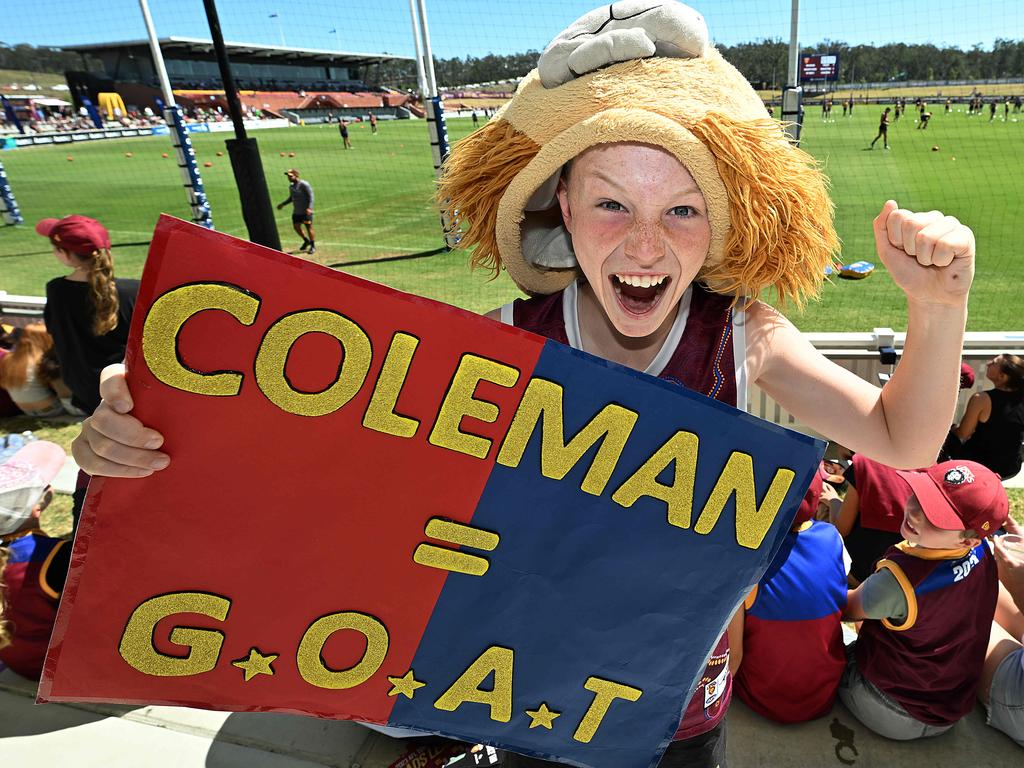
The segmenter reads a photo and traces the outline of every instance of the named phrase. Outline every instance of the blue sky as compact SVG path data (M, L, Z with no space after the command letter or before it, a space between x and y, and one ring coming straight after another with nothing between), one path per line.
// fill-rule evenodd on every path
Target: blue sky
M924 42L968 48L977 43L988 49L997 37L1024 38L1024 0L905 0L898 2L831 0L801 0L800 42L805 46L829 39L851 43ZM413 55L408 0L217 0L225 38L238 41L340 50ZM594 0L426 0L434 56L439 57L509 53L541 48L572 20L598 5ZM3 0L0 40L9 44L25 42L39 46L141 39L145 33L137 0ZM720 44L789 37L790 0L707 0L692 3L706 16L713 38ZM209 37L201 0L149 0L158 35Z

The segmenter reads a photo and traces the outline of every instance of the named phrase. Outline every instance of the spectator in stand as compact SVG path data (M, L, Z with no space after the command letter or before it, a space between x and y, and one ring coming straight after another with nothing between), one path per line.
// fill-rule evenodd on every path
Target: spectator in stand
M831 710L846 663L840 618L846 604L847 588L842 541L833 525L813 520L823 488L821 473L815 473L789 533L762 579L739 608L729 628L730 661L737 695L752 709L767 718L784 723L803 722L823 716ZM790 663L793 658L801 660L797 669Z
M107 365L122 361L138 289L138 280L115 279L109 234L100 222L84 216L74 215L59 219L43 219L36 226L36 232L49 239L56 259L72 272L47 282L44 318L47 330L52 336L63 379L71 390L73 405L88 415L99 405L99 372Z
M50 280L46 286L45 326L52 337L63 380L71 391L71 404L85 415L91 414L100 405L99 372L106 366L123 360L139 285L137 280L115 279L109 234L99 221L83 216L73 215L60 219L44 219L37 223L36 232L50 240L55 258L72 273ZM88 483L88 476L82 472L74 496L72 514L76 524Z
M32 323L20 328L14 329L11 335L14 342L12 351L0 358L0 387L7 391L13 401L25 415L41 418L50 418L65 414L64 409L56 392L47 385L41 369L44 354L53 347L53 340L42 323Z
M988 712L988 724L1004 732L1024 748L1024 540L1020 535L1020 528L1009 518L1005 526L1011 535L993 538L993 546L1001 587L978 694Z
M50 484L63 465L66 457L59 445L37 440L21 449L0 466L0 605L0 668L6 666L18 674L31 679L39 679L70 561L71 542L44 536L38 529L39 516L52 500L53 492Z
M1008 518L1008 499L997 475L978 463L951 461L924 470L899 473L911 491L901 529L906 541L889 549L876 572L849 594L845 620L863 622L856 643L850 648L848 666L839 689L839 697L855 717L876 733L895 740L909 740L943 734L973 709L980 682L999 590L997 567L987 537L995 533Z
M958 425L953 428L943 447L943 457L968 459L983 464L1005 479L1015 476L1020 471L1024 446L1024 359L1012 354L1000 354L987 362L986 377L994 385L992 389L974 394L969 401L965 412Z
M900 533L905 506L911 492L896 470L858 454L853 457L845 475L848 486L835 524L852 559L849 577L850 587L856 587L875 571L875 562L892 546L902 540Z

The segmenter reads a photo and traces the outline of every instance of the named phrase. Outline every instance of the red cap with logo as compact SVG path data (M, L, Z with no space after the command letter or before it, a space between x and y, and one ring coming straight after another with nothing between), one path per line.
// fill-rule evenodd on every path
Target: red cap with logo
M1008 518L1008 498L998 475L979 463L965 460L950 460L923 470L898 472L908 484L915 495L925 516L935 527L946 530L972 530L980 537L992 535Z
M50 218L39 221L36 225L36 231L41 235L50 239L52 243L81 257L87 257L97 250L109 249L111 245L109 234L105 227L94 219L79 215L72 215L61 219Z

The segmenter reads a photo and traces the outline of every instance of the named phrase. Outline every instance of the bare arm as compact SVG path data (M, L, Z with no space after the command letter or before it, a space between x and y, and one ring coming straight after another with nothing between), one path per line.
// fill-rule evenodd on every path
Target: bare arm
M970 399L964 414L954 431L962 443L968 440L974 433L980 420L986 422L991 410L991 397L985 393L976 393Z
M899 210L890 200L874 223L877 252L908 299L908 332L901 362L883 390L824 358L781 313L758 301L750 308L748 323L748 363L752 380L800 421L848 447L882 463L899 468L914 468L933 464L953 418L959 384L959 367L967 309L967 295L973 275L974 237L968 228L936 211L921 215Z
M839 516L836 522L836 527L840 534L844 539L848 536L859 515L859 495L854 487L851 484L848 488L840 509Z
M729 665L730 673L734 675L737 673L742 661L744 649L743 640L745 621L745 608L742 602L737 608L728 626L727 631L729 646Z
M860 621L866 618L864 614L861 598L861 592L863 588L863 583L855 589L848 590L848 598L846 608L842 616L842 620L847 621Z

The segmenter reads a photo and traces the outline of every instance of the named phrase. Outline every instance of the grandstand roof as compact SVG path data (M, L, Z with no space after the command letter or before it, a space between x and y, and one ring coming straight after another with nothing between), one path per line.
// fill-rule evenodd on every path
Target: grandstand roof
M264 63L294 63L303 61L324 64L333 62L342 65L355 65L394 60L414 61L412 57L378 53L353 52L319 49L314 49L225 41L228 56L235 62ZM213 40L198 38L171 36L159 39L160 49L167 55L212 55L214 50ZM149 45L147 40L129 41L60 46L64 51L89 52L145 49L148 53Z

